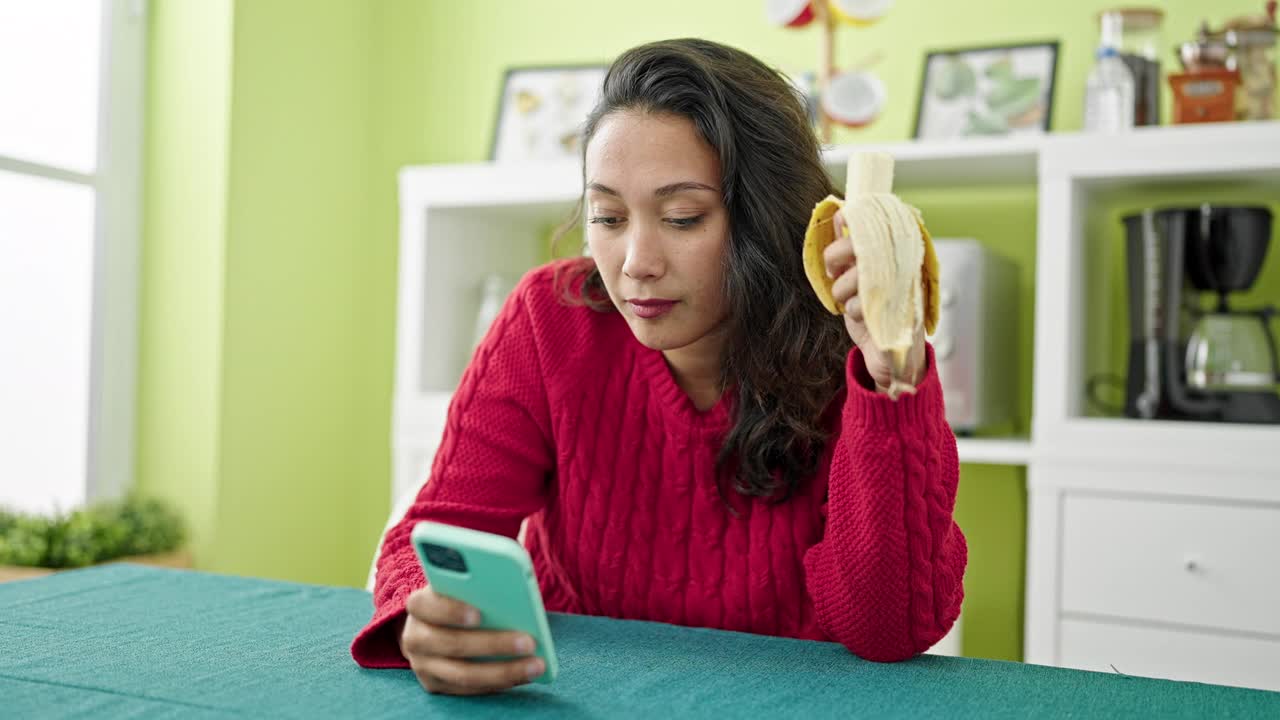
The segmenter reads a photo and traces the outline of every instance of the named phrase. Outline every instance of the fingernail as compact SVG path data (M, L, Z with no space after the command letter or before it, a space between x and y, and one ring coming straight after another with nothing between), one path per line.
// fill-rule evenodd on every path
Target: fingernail
M535 659L526 664L526 672L528 679L532 680L542 675L544 671L544 662L540 659Z
M473 608L468 608L464 614L464 622L465 626L472 627L477 626L480 622L480 616L478 611Z
M534 644L532 638L526 636L524 637L519 637L515 642L515 651L520 654L528 654L532 652Z

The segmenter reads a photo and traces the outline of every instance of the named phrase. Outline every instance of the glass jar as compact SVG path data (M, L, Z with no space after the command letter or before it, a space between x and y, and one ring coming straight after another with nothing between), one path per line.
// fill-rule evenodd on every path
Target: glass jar
M1121 52L1152 60L1158 60L1160 52L1163 47L1162 28L1164 13L1158 8L1151 7L1147 8L1128 8L1110 11L1120 15L1121 35Z
M1236 101L1236 115L1238 120L1267 120L1275 117L1275 95L1277 82L1276 61L1276 29L1272 27L1254 27L1249 28L1226 30L1225 39L1232 52L1232 61L1241 78Z

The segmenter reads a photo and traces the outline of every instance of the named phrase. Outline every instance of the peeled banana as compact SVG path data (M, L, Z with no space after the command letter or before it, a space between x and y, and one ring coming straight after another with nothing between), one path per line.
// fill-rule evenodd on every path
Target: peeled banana
M806 233L803 252L805 272L822 304L833 314L843 314L844 308L832 295L833 280L826 275L822 251L835 240L834 214L842 213L854 250L864 322L874 343L890 355L892 374L889 396L896 398L904 392L914 392L907 374L907 357L918 329L922 326L932 335L939 316L938 280L939 274L938 260L920 212L892 194L894 159L884 152L855 153L849 158L845 201L830 195L815 206Z

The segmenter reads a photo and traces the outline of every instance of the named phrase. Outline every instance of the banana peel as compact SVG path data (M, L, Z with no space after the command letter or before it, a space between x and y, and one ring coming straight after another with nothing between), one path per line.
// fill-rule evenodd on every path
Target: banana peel
M817 296L828 312L838 315L845 313L843 304L836 301L831 290L834 281L826 275L823 253L836 239L834 222L835 216L843 204L843 200L833 195L829 195L814 207L805 235L803 249L803 262L805 273Z

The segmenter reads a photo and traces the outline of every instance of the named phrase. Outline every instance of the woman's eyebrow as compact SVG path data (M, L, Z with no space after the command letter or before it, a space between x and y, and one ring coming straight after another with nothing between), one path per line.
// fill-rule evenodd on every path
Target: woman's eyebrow
M591 182L586 187L587 190L601 193L611 195L616 197L620 197L620 193L613 189L597 182Z
M710 191L718 194L719 190L703 183L692 181L684 181L663 186L655 190L654 194L656 197L663 198L683 191L692 190Z
M683 191L695 190L719 193L718 189L700 182L690 181L682 181L657 188L654 192L655 197L664 198ZM617 190L597 182L587 183L587 190L618 197L622 196Z

